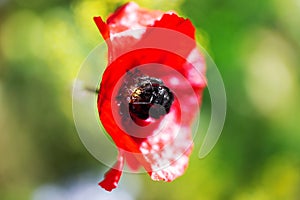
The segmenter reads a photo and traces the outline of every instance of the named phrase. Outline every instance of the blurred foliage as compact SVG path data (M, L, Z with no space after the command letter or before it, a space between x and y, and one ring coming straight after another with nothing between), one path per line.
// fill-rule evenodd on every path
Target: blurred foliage
M139 5L151 9L174 10L191 19L197 28L199 41L212 55L224 79L228 100L228 113L223 133L216 147L209 156L202 160L197 157L199 143L195 149L188 170L184 176L171 183L159 183L151 181L147 175L142 176L144 184L139 199L194 199L223 200L227 199L240 200L296 200L300 199L300 109L299 105L300 45L300 0L232 1L209 0L144 1L138 0ZM33 191L38 185L48 182L60 182L81 172L100 170L100 164L89 155L80 141L73 124L71 101L72 83L84 58L102 40L97 29L92 20L93 16L101 16L105 18L118 6L125 2L120 0L101 1L97 0L80 1L70 0L59 1L15 0L0 0L0 7L0 139L0 198L4 200L17 199L30 199ZM203 106L204 111L209 110L209 95L206 90Z

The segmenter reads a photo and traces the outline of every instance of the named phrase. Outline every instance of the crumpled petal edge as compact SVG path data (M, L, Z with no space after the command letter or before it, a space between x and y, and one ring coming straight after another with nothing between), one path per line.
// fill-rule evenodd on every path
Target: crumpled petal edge
M100 186L106 190L109 191L111 191L118 186L118 183L122 174L122 172L124 164L124 159L122 155L120 155L119 154L118 159L114 166L108 171L106 173L103 180L100 183L99 181L99 186Z

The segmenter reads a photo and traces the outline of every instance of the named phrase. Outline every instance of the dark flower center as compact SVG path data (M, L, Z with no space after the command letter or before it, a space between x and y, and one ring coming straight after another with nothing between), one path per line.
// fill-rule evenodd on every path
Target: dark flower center
M169 112L174 99L174 95L173 94L168 87L164 86L163 82L159 79L151 77L143 77L139 78L138 82L130 97L129 105L129 109L131 117L136 117L140 119L147 119L149 116L158 119Z

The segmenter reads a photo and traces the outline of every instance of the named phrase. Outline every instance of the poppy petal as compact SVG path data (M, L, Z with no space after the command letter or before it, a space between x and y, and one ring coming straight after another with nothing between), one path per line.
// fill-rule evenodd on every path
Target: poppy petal
M112 168L107 172L106 173L104 177L104 180L99 183L99 187L100 186L105 189L105 190L110 191L115 188L117 187L119 181L122 174L122 172L124 164L124 160L123 156L119 154L117 162L114 164L113 168Z
M158 19L160 19L163 14L163 12L159 11L150 11L146 9L140 8L137 4L133 2L129 2L118 9L107 19L107 23L110 29L110 32L113 34L119 33L125 31L129 29L136 29L143 28L152 24Z

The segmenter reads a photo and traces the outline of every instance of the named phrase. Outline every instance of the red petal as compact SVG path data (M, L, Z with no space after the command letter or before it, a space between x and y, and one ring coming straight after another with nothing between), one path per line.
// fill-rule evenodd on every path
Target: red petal
M146 9L140 8L137 4L133 2L130 2L122 6L113 14L107 19L107 23L109 27L112 34L118 33L129 29L134 29L143 28L150 25L154 24L155 20L160 19L163 13L160 11L150 11Z
M158 21L157 20L153 26L154 27L160 27L169 29L177 31L181 33L185 34L194 39L195 37L195 29L189 19L185 19L176 15L177 14L173 13L171 14L164 14L162 18Z
M122 155L119 155L118 159L114 166L107 172L106 173L103 181L100 182L99 185L100 186L105 189L105 190L110 191L115 188L117 187L119 181L122 174L123 164L124 166L124 159Z
M138 160L135 155L129 152L128 153L126 152L124 156L128 167L133 171L136 172L141 166L141 164Z
M100 32L105 40L108 39L109 39L110 35L110 33L108 25L104 22L100 16L98 17L94 17L94 20Z
M152 170L151 178L154 180L172 181L183 174L188 165L189 158L193 145L191 134L191 130L189 126L185 126L177 119L179 110L179 106L176 105L177 101L168 115L166 115L161 122L157 130L153 131L157 134L148 138L142 142L140 147L142 152L146 158L149 163L151 163Z

